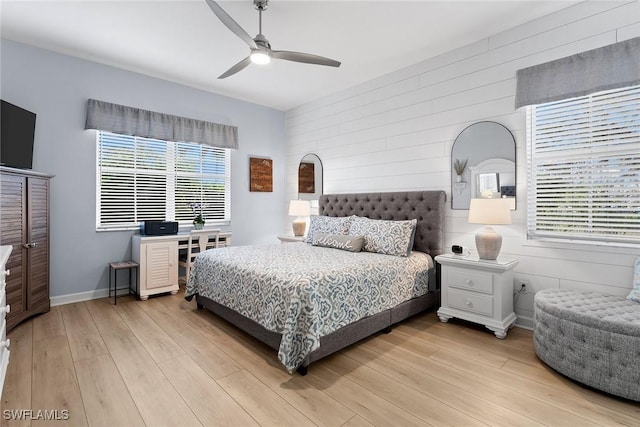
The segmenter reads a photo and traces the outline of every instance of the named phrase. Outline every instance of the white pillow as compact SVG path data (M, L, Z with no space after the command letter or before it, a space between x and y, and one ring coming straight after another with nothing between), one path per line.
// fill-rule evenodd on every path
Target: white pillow
M308 243L313 243L313 237L315 233L335 234L346 235L348 234L351 220L351 217L335 217L312 215L310 218L310 223L306 241Z
M365 251L398 256L408 256L412 249L417 221L416 219L400 221L378 220L374 220L363 217L352 216L349 232L350 235L360 235L364 236L364 243L363 250Z

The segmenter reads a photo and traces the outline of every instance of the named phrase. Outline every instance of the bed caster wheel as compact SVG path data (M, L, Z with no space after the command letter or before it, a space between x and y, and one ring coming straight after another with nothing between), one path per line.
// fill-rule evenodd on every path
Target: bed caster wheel
M392 332L392 327L390 326L385 328L381 331L385 334L388 334Z
M197 303L196 305L197 309L201 310L202 309L205 307L201 304Z
M308 373L308 366L302 366L296 369L297 373L302 376L306 376Z

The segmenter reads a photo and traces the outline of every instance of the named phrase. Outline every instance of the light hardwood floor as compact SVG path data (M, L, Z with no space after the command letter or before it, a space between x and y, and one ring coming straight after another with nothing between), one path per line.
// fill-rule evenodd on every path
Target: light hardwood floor
M534 356L531 332L514 327L505 340L497 340L491 332L460 322L440 323L434 312L419 315L395 327L390 334L379 334L312 365L307 376L289 375L281 368L273 351L207 311L183 300L181 293L175 296L161 296L142 302L122 297L116 306L106 299L54 307L50 312L23 323L11 332L11 360L2 397L2 426L54 425L77 426L180 426L203 425L255 426L314 425L341 426L408 426L412 425L461 426L491 425L502 426L640 426L640 405L582 387L551 371ZM7 420L8 410L32 409L31 417L37 418L39 410L68 410L69 420Z

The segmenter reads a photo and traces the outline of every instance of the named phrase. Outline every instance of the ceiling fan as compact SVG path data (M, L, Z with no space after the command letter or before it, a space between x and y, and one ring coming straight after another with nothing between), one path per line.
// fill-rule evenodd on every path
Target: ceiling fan
M224 11L219 4L212 0L206 0L207 4L214 13L222 22L227 27L242 40L249 45L251 51L250 55L242 60L218 77L218 79L223 79L235 74L247 67L250 63L263 64L268 64L272 58L312 64L338 67L342 64L338 61L316 55L298 52L288 51L272 50L269 42L262 33L262 12L267 9L268 4L268 0L254 0L254 4L259 12L259 33L255 38L251 38L247 32Z

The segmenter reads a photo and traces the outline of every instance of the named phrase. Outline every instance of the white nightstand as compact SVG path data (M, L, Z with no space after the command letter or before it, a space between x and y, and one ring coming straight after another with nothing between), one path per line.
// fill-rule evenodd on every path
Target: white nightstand
M279 235L277 236L281 243L302 242L306 241L306 236L298 236L288 235L282 234L284 235Z
M449 254L437 255L435 259L441 266L441 306L437 313L441 321L445 322L454 317L474 322L485 326L494 333L497 338L501 339L505 338L508 330L516 321L516 316L513 310L513 269L518 264L518 260L500 259L494 261L480 260L476 257L466 257Z

